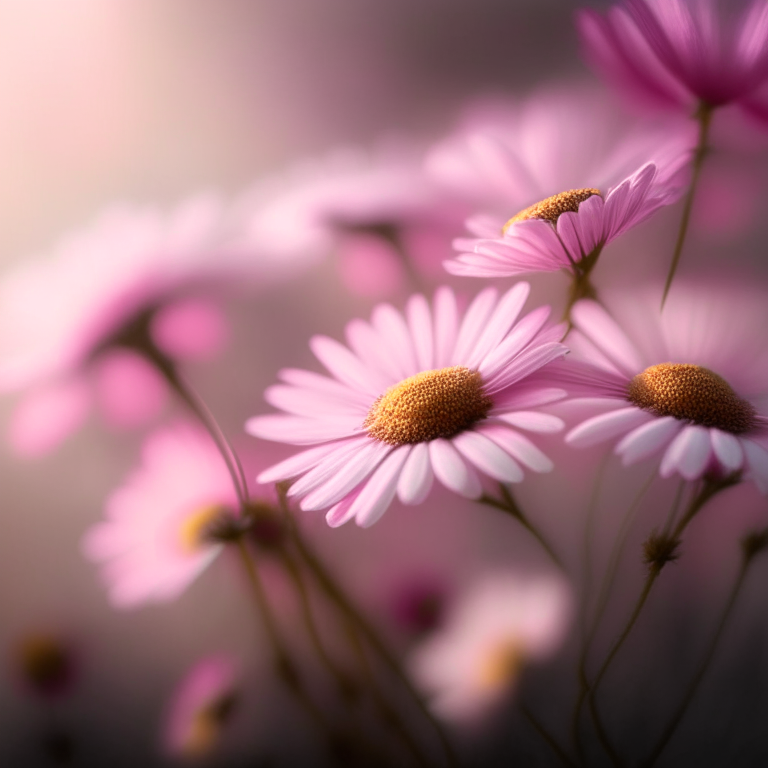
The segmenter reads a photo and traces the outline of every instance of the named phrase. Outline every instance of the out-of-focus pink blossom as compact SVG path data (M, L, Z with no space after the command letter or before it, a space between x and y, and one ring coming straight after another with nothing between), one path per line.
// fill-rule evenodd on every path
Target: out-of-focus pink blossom
M475 724L513 690L524 667L529 663L543 660L555 653L563 639L570 620L570 598L566 585L557 578L503 572L486 575L466 589L449 612L445 626L415 649L410 664L413 676L429 697L431 706L438 715L452 721Z
M493 277L540 271L577 270L581 261L679 197L684 188L694 133L686 120L630 127L614 104L593 90L576 84L569 89L548 89L519 105L478 108L457 133L436 147L428 158L428 172L443 183L475 200L475 208L484 211L466 222L474 237L456 239L453 246L461 255L444 263L450 273L468 276ZM535 203L554 204L552 212L529 210Z
M388 145L370 153L348 149L296 167L289 174L257 185L243 203L247 237L265 251L287 258L321 258L333 253L339 255L339 269L345 284L356 293L380 297L400 288L412 272L424 275L439 273L441 261L458 225L467 213L467 207L424 173L421 156L409 148Z
M661 453L660 476L678 474L691 481L711 471L723 476L742 471L764 493L768 493L768 420L765 409L768 392L768 349L761 335L768 321L766 296L743 286L732 290L698 285L679 288L659 314L659 294L651 290L610 296L608 302L619 321L594 301L578 302L573 309L574 330L568 340L574 356L561 368L571 380L568 386L577 399L562 406L586 406L600 412L570 430L565 440L573 446L584 447L620 438L614 449L627 465Z
M396 494L403 504L418 504L427 497L435 477L448 488L468 498L478 498L483 492L478 472L509 484L523 480L522 465L540 473L552 470L552 462L519 431L552 432L562 428L559 419L530 409L561 398L563 391L532 376L565 353L561 326L547 325L549 307L540 307L518 320L530 289L526 283L519 283L501 297L495 287L481 291L461 318L453 292L446 288L437 289L432 308L422 294L411 296L404 316L387 303L374 308L370 323L357 319L346 326L348 347L320 335L311 340L311 348L333 377L288 368L279 373L284 383L266 390L266 400L287 413L255 417L246 423L247 432L265 439L313 447L261 473L257 480L264 483L299 477L288 490L308 510L329 510L325 519L334 527L354 518L360 526L370 526L384 513Z
M191 668L174 693L166 714L162 738L166 751L173 755L188 758L201 758L209 754L215 747L237 704L238 684L238 668L233 659L226 655L218 654L203 658Z
M106 519L93 526L83 538L84 555L99 564L112 604L121 608L135 607L144 603L174 600L220 553L223 545L209 537L210 527L220 519L222 514L236 515L238 500L228 470L210 437L198 428L181 422L151 435L143 446L141 466L108 498L105 509Z
M585 55L597 70L621 89L656 103L690 110L701 104L712 108L735 102L757 116L765 115L768 103L766 88L768 81L768 3L764 0L718 2L718 0L626 0L623 4L612 7L603 15L591 10L581 10L577 18Z

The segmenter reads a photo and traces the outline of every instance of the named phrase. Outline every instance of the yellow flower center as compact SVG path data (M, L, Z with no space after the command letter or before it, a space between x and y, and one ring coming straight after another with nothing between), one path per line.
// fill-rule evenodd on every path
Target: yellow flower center
M208 543L207 535L208 529L212 522L221 515L223 508L218 505L213 505L203 508L186 518L180 526L179 535L182 549L190 553L195 552Z
M478 669L477 682L482 689L488 691L495 691L509 686L517 676L522 666L524 659L524 655L519 644L513 640L506 639L493 646L487 654L482 659Z
M483 392L483 383L479 372L460 366L425 371L408 378L391 387L374 402L364 422L363 426L373 438L392 445L410 444L430 441L439 438L449 438L470 427L485 417L492 406L492 400Z
M536 203L521 211L508 220L502 229L502 233L506 234L512 225L519 222L532 219L548 220L555 225L559 217L566 212L577 212L581 203L595 195L601 195L600 190L593 188L582 188L561 192Z
M629 385L628 400L637 406L661 416L671 416L708 427L713 427L736 434L747 431L755 426L755 410L750 403L740 398L723 378L704 367L688 364L663 363L648 368L633 378Z
M182 747L184 754L190 757L200 757L210 752L220 735L223 726L229 718L236 703L237 696L233 691L222 695L195 713Z

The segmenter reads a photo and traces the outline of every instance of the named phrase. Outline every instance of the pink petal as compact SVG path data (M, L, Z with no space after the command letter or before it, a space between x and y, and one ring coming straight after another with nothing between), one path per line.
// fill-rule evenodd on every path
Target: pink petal
M434 363L436 368L442 368L450 365L458 327L458 311L454 294L449 288L441 287L435 292L434 303L434 322L433 326L435 335Z
M406 310L410 332L414 345L419 370L431 370L434 366L434 341L431 312L426 298L420 294L415 294L409 299Z
M366 435L358 438L332 443L333 450L318 461L290 486L288 493L288 497L303 497L326 483L336 476L342 467L346 465L350 458L365 446L371 439Z
M16 407L12 415L9 427L9 439L12 449L20 455L31 458L42 456L54 449L84 422L90 409L91 397L87 383L81 379L73 379L43 388L30 391Z
M400 501L407 505L415 505L421 503L428 495L432 487L434 476L430 462L428 444L420 443L413 446L400 474L397 491Z
M539 346L532 346L514 359L507 369L502 370L488 381L485 389L488 394L493 394L520 382L549 363L562 358L567 354L567 348L560 343L550 342Z
M672 439L683 426L683 422L670 416L655 419L635 429L625 436L615 448L615 453L622 456L622 463L627 466L643 459L658 451Z
M438 439L428 443L430 459L435 476L448 489L468 498L479 498L482 493L482 488L478 477L474 469L463 460L458 452L448 440Z
M333 528L339 527L349 521L353 516L350 511L353 504L358 495L359 491L355 491L347 496L328 510L326 514L326 520L329 526Z
M686 425L668 447L661 462L660 473L662 477L669 477L677 471L683 477L688 480L693 480L699 478L705 470L711 456L711 446L709 432L706 428L696 425Z
M632 405L590 418L570 431L565 439L566 443L581 448L592 446L604 442L645 423L654 418L651 414Z
M256 437L268 440L298 445L310 444L354 436L361 431L361 423L359 419L341 415L333 419L323 420L277 414L251 417L245 424L245 431Z
M487 287L478 294L465 312L451 360L453 365L465 365L476 345L478 340L492 313L498 299L498 291L492 287Z
M257 482L263 484L272 483L299 476L313 467L324 458L338 449L338 443L328 443L305 450L261 472L257 477Z
M493 478L506 483L522 482L524 476L520 467L510 456L495 443L482 434L472 431L466 431L453 438L451 442L462 455L478 469Z
M350 508L349 514L354 515L359 526L366 528L374 524L384 513L394 498L400 472L410 452L410 446L401 446L392 451L382 462L360 492Z
M151 326L151 335L154 342L159 348L173 359L210 361L224 347L229 335L229 325L220 307L210 300L201 298L188 298L164 306L155 314Z
M544 405L561 400L567 396L567 392L563 389L551 387L540 387L538 386L527 388L523 385L512 390L505 392L497 398L500 405L503 403L503 408L518 409L529 408Z
M768 493L768 451L756 443L751 440L742 438L741 441L747 463L749 467L751 477L758 489L763 494Z
M710 428L710 437L713 450L718 460L727 471L736 471L742 467L744 460L744 454L740 440L735 435L715 428Z
M372 324L378 333L380 346L386 350L398 367L400 373L398 380L410 377L419 371L411 337L408 327L402 315L389 304L381 304L374 309L372 315Z
M346 418L356 418L362 423L365 419L368 409L357 402L351 401L347 398L341 398L336 394L330 395L312 390L303 390L283 385L273 385L264 391L264 399L271 405L289 414L311 418L320 418L329 411L339 414Z
M362 390L376 397L385 390L389 383L384 377L363 364L349 349L333 339L323 336L314 336L309 342L313 353L335 378L353 388L358 390Z
M480 427L478 431L490 438L505 451L531 470L540 473L550 472L554 467L553 462L536 446L526 437L506 427L498 425L489 424Z
M498 419L513 426L529 431L543 433L550 433L557 432L563 429L565 423L559 418L549 414L527 411L516 411L508 413L494 414L494 418Z

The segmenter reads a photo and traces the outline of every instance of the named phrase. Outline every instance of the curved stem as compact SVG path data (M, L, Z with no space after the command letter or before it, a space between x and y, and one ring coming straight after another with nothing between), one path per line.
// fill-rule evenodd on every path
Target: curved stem
M500 488L503 499L500 500L486 494L480 497L479 502L498 509L508 514L518 521L539 543L553 562L561 571L565 572L566 568L563 562L542 534L531 522L524 514L515 500L511 493L505 485L500 484Z
M712 106L702 103L697 111L696 118L698 122L698 140L694 151L691 182L685 199L682 216L668 275L665 283L661 305L663 309L679 263L686 237L694 201L704 161L709 149L708 142L713 110Z
M556 740L526 706L522 705L521 708L522 713L526 719L567 768L576 768L576 764L560 746Z
M305 563L315 576L318 583L330 599L353 626L357 628L368 643L405 689L422 715L431 725L439 739L447 760L451 766L458 766L458 759L442 726L431 713L423 699L401 667L394 655L379 637L377 632L364 616L355 607L335 580L312 551L301 535L287 506L285 495L278 486L278 493L283 511L294 543Z
M641 768L652 768L665 749L687 711L712 661L719 644L721 637L733 611L755 553L745 551L737 577L732 587L707 649L694 676L691 680L685 693L678 707L646 760L641 763Z

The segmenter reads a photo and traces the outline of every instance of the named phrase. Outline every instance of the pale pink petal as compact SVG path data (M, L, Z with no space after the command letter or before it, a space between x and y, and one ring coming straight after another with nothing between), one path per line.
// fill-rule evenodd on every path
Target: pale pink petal
M341 501L330 508L326 514L326 521L330 527L335 528L339 527L349 521L353 516L350 511L353 504L358 495L359 491L354 491L348 495Z
M349 514L355 516L357 524L364 528L370 527L383 515L395 496L400 472L410 452L410 446L402 446L393 450L381 463L372 476L366 483L350 508Z
M441 287L435 292L434 301L434 322L433 326L435 335L434 363L436 368L449 367L455 343L458 326L458 311L454 294L449 288Z
M711 446L709 432L706 428L696 425L686 425L668 447L661 462L660 473L661 477L668 477L677 472L687 480L693 480L699 478L705 470L711 455Z
M421 370L431 370L434 366L434 339L432 321L432 316L428 302L422 294L415 294L409 299L406 310L410 332L413 339L418 365Z
M753 441L748 439L742 438L741 442L744 451L746 462L749 467L751 477L762 494L768 494L768 451L764 448Z
M523 384L511 390L505 391L494 400L501 407L512 409L525 409L544 405L561 400L568 395L564 389L552 387L527 387Z
M371 399L369 395L345 384L312 371L297 369L281 369L278 373L278 377L288 384L300 388L336 397L341 401L354 401L366 407L370 407Z
M740 441L735 435L715 428L710 428L710 434L711 444L716 457L725 469L732 472L738 470L742 467L744 460L744 453Z
M319 461L291 485L288 491L288 496L293 498L304 496L330 481L348 462L352 456L365 447L370 442L370 438L366 435L354 439L333 443L334 450Z
M357 418L362 424L368 411L366 407L361 406L357 401L340 397L335 393L331 395L313 390L304 390L282 385L274 385L264 391L264 399L271 405L291 415L319 418L329 412L336 413L345 418Z
M300 505L303 510L320 510L333 505L338 502L373 472L386 455L392 450L392 446L385 443L371 440L351 455L348 461L340 467L339 471L323 485L313 491L303 499Z
M12 449L19 455L32 458L42 456L54 449L84 422L89 412L91 403L91 393L85 381L78 378L30 391L16 407L12 415L9 427L9 439Z
M520 467L510 456L495 443L479 432L467 431L455 436L451 441L457 450L480 471L502 482L509 483L521 482L524 476Z
M420 504L428 495L432 487L434 476L429 457L428 443L420 443L414 445L401 471L397 489L399 499L403 504L410 505Z
M636 407L632 406L610 411L606 414L602 414L589 419L576 427L567 434L565 440L569 444L579 448L588 447L604 442L641 425L653 419L651 414Z
M554 467L553 462L525 436L502 425L488 424L479 427L478 431L489 438L517 460L533 471L540 473L550 472Z
M459 365L466 364L471 353L475 348L478 340L483 331L496 304L499 292L493 287L487 287L477 295L466 311L461 325L451 361L452 365Z
M257 477L257 482L264 484L276 482L287 479L291 479L309 470L324 458L338 449L338 443L329 443L305 450L261 472ZM361 442L366 438L360 438Z
M655 419L632 430L618 443L615 449L615 453L622 456L622 463L626 466L641 460L653 454L669 443L673 438L683 427L683 422L670 416Z
M372 324L378 333L380 345L391 357L398 367L399 373L398 380L410 377L418 372L416 357L409 329L402 315L389 304L381 304L374 308L372 315Z
M437 439L428 443L430 459L435 476L446 488L468 498L478 498L482 493L482 488L478 477L474 469L463 460L458 452L448 440Z
M563 429L565 423L559 418L549 414L527 411L513 411L515 412L494 414L494 418L498 419L513 426L529 431L543 433L550 433L557 432Z
M304 445L354 436L360 432L362 427L360 419L341 416L334 418L326 416L326 420L312 419L276 414L253 417L246 422L244 430L255 437L298 445Z
M344 346L331 338L323 336L316 336L310 339L310 347L316 356L335 378L351 387L370 393L375 397L387 388L388 383L384 377L362 364L360 360Z
M567 348L560 343L550 342L545 344L530 347L515 358L514 362L508 369L499 371L496 375L490 377L486 384L486 392L491 395L521 381L550 363L563 357L567 354Z
M173 359L206 361L214 358L224 346L229 336L229 326L223 312L217 304L207 299L199 298L188 298L165 305L156 312L151 323L151 336L156 346Z

